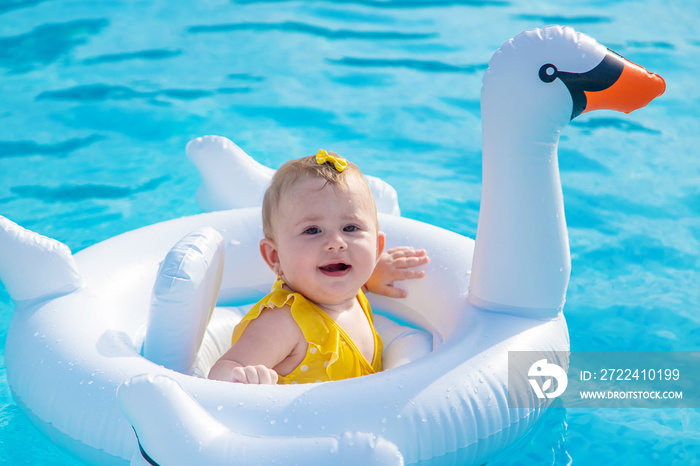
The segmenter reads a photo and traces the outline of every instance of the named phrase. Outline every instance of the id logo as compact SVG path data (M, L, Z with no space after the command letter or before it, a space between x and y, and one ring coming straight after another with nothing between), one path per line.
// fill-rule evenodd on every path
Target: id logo
M566 373L559 365L547 363L547 359L541 359L532 364L528 372L529 382L538 398L542 399L547 398L555 398L561 395L565 390L568 384L568 378ZM541 387L538 380L543 377L548 377L543 382ZM547 391L553 388L553 380L556 380L556 388L552 391Z

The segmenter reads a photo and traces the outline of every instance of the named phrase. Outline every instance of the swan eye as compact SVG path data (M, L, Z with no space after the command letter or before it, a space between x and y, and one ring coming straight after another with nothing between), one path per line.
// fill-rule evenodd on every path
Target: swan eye
M558 71L556 67L552 64L545 64L540 68L539 73L539 77L542 81L546 83L550 83L554 81L558 76Z

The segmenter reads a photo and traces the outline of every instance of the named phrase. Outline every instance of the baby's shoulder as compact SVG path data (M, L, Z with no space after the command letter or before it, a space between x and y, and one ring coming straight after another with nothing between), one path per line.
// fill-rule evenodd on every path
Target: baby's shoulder
M265 331L280 337L284 336L298 338L301 332L292 315L291 308L288 304L278 307L265 307L261 309L259 315L247 325L252 331Z
M261 306L259 313L256 319L258 321L265 322L269 321L284 320L291 319L292 315L291 306L288 304L284 304L280 306L271 305L265 306Z

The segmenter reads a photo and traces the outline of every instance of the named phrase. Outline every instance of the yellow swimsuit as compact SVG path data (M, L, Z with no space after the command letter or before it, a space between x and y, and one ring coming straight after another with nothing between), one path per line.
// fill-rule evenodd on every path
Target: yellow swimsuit
M232 340L232 345L239 339L249 322L257 318L264 308L283 308L286 304L290 306L292 316L301 329L308 344L307 352L302 362L288 376L280 376L278 384L303 383L337 380L371 374L381 371L382 342L373 325L373 319L369 303L362 291L358 293L357 298L370 324L374 341L374 354L372 363L368 362L348 335L331 317L318 306L300 294L284 289L282 280L277 280L273 286L271 293L258 302L244 317L234 330Z

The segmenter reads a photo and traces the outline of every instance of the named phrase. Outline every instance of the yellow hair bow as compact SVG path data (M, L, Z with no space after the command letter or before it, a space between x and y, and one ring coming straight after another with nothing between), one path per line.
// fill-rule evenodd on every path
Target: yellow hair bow
M320 149L316 156L316 162L320 165L329 162L333 164L335 168L338 172L342 172L349 165L345 159L328 154L324 149Z

